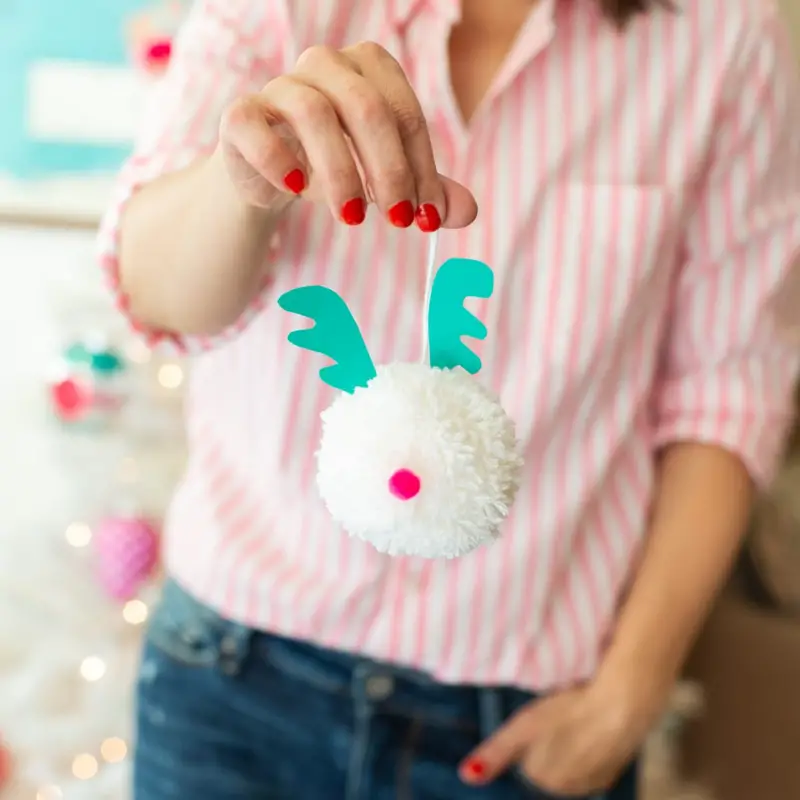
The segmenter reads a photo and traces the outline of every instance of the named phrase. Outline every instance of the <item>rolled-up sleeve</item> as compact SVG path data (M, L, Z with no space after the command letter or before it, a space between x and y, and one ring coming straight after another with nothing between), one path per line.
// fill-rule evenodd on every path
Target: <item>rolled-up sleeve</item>
M237 96L260 89L280 67L282 27L278 12L281 4L270 0L196 0L174 44L170 66L166 74L154 87L147 104L131 156L121 170L110 206L101 224L98 244L104 276L119 308L150 345L181 353L193 353L213 347L218 341L209 337L180 336L143 328L130 314L128 301L121 289L119 277L119 244L121 219L127 202L141 187L166 174L179 170L212 153L217 143L219 124L224 110ZM256 298L247 316L257 313L261 298ZM220 339L227 339L234 330L221 333ZM247 320L239 320L235 327L240 329Z
M800 87L795 59L780 23L771 19L762 29L749 31L739 50L738 63L730 70L726 96L714 133L709 162L687 230L685 259L675 288L667 344L655 398L655 434L658 447L677 441L698 441L722 446L740 457L758 485L768 483L779 460L787 427L793 418L793 390L800 362L800 346L782 328L800 313L796 290L800 235Z

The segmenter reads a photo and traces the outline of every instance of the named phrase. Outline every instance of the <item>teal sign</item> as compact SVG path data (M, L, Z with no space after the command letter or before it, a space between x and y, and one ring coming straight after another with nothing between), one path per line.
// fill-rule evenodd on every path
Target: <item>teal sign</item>
M0 0L0 107L2 111L0 130L0 173L24 180L50 177L61 173L114 172L128 153L124 146L74 142L34 141L29 138L26 123L28 98L27 89L29 70L41 61L64 60L117 66L126 63L125 23L131 14L152 4L141 0Z

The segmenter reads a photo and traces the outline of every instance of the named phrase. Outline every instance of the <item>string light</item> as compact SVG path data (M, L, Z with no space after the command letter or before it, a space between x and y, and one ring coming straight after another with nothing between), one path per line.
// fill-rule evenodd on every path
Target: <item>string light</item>
M142 601L137 599L127 602L123 608L122 616L125 621L132 625L139 625L145 622L148 618L149 610L146 604Z
M92 537L92 532L90 527L84 523L75 522L68 526L65 533L65 537L69 545L76 548L83 548L90 544Z
M71 762L71 774L76 780L89 782L90 791L92 782L106 766L123 763L130 755L130 745L124 738L113 736L102 741L97 752L86 752L75 754ZM185 382L185 371L179 363L155 363L150 349L140 340L129 341L124 350L125 359L133 365L151 365L148 371L156 373L156 382L163 389L171 391L179 390ZM79 676L88 683L96 683L109 676L112 663L97 655L88 655L79 663ZM64 539L69 546L76 548L86 548L93 544L95 533L90 525L82 521L74 521L64 529ZM132 626L140 626L148 620L150 595L145 600L135 599L128 601L122 608L120 621ZM127 457L117 463L117 474L119 483L131 485L141 480L143 466L135 458ZM56 778L53 784L33 787L32 800L63 800L67 791L65 782ZM107 343L98 339L95 349L107 349Z
M105 676L107 669L105 662L100 658L96 656L91 656L84 659L81 665L80 672L83 678L88 682L96 682L100 680Z
M183 382L183 371L180 366L173 364L163 364L158 371L158 380L161 386L168 389L176 389L180 387Z
M93 756L89 754L81 754L74 759L72 766L72 772L75 777L80 780L88 780L92 778L97 774L99 767L97 759Z
M101 746L101 755L105 761L112 764L121 762L126 758L128 750L127 745L123 739L116 738L110 738L104 741Z

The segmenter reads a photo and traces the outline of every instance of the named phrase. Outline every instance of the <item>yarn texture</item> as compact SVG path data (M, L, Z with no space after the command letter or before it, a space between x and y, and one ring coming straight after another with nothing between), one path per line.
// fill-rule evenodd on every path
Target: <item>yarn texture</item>
M323 432L317 456L317 481L321 496L332 516L352 535L367 542L386 554L438 558L459 557L497 537L518 489L522 467L513 422L493 395L468 373L458 369L436 369L424 364L397 363L378 367L377 374L367 386L339 396L323 414ZM392 490L391 479L399 471L407 471L418 478L419 489L411 498L398 497Z

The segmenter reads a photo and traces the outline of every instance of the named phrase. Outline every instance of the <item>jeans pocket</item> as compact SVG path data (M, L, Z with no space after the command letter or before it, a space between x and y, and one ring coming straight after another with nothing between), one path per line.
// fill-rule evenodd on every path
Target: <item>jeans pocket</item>
M534 800L636 800L637 794L637 764L633 763L627 770L616 786L605 792L596 793L589 796L564 795L545 791L534 784L519 766L515 767L513 771L516 781L530 793L530 797Z
M496 689L489 688L481 690L480 703L481 732L484 739L490 737L511 717L531 702L535 702L536 698L530 693L515 689ZM531 800L606 800L602 797L590 798L555 794L545 791L534 783L519 766L515 765L509 770L508 777L524 795Z
M543 790L530 780L521 767L515 766L512 770L512 774L519 785L528 792L531 800L593 800L592 798L578 797L571 795L554 794Z
M219 662L221 631L225 623L216 613L193 598L172 581L165 584L162 596L148 624L146 642L165 656L184 666L202 668L212 667Z

